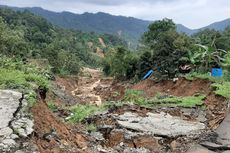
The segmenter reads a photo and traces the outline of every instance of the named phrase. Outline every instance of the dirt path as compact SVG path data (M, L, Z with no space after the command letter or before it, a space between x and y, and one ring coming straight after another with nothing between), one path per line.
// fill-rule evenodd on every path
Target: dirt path
M73 96L78 97L82 103L87 103L94 104L98 105L98 106L102 104L102 100L101 96L96 93L95 88L99 86L102 87L107 87L111 85L109 84L105 84L101 81L103 77L103 75L101 71L97 69L84 68L80 77L78 81L77 88L75 89L71 92Z

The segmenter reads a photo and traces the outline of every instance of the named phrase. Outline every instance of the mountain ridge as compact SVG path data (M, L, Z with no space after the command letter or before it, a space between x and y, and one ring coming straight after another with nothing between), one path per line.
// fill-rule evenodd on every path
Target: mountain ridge
M42 16L43 17L53 24L61 27L66 28L76 29L88 32L105 33L113 34L118 36L133 43L137 43L141 36L147 29L149 24L154 21L143 20L132 17L128 17L119 15L112 15L108 13L102 12L92 13L86 12L82 14L78 14L67 11L57 12L47 10L40 7L27 7L23 8L0 5L0 7L5 7L13 9L18 11L22 11L27 10L36 15ZM230 25L230 18L224 20L216 22L201 28L197 29L191 29L187 27L182 24L177 24L177 31L183 33L190 35L194 34L202 30L207 29L213 29L221 31L225 29L226 27Z

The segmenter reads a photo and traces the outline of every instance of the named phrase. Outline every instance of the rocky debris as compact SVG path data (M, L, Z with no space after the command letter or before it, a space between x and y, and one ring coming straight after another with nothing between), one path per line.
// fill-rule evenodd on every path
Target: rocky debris
M197 153L200 152L201 149L199 148L202 148L202 150L206 150L207 153L212 153L213 151L217 152L221 152L219 151L225 152L229 151L230 153L230 133L229 129L230 123L230 114L229 114L215 131L212 135L208 136L208 140L205 141L200 143L200 145L196 145L195 147L191 148L191 149L189 153L191 152L192 153L191 150L198 150ZM211 149L212 151L210 151ZM197 147L198 146L200 147Z
M25 138L33 132L33 121L30 117L26 111L27 109L27 102L24 98L22 94L18 92L9 90L0 90L0 114L1 118L0 131L0 152L7 152L13 149L13 150L17 150L17 148L19 148L25 143L23 142L19 142L21 137Z
M8 127L9 122L13 119L14 115L13 115L16 111L18 108L20 103L19 100L20 99L22 98L22 94L14 91L6 90L0 90L0 110L1 120L0 129L2 130L4 128Z
M102 133L98 132L91 132L90 135L98 141L104 141L105 140Z
M120 152L127 153L155 153L153 152L152 152L145 148L130 148L126 146L122 146L122 144L117 146L113 149L114 148L107 148L100 146L102 145L95 146L94 151L94 153L122 153Z
M151 153L148 149L142 148L126 148L124 151L124 153Z
M92 103L95 103L97 105L101 105L102 101L100 96L96 95L94 92L94 88L95 88L100 84L100 80L95 81L97 82L88 83L87 86L86 86L79 88L78 88L73 91L72 92L73 96L75 96L83 100L84 101Z
M129 112L126 112L126 113L117 117L117 121L120 126L127 129L130 129L141 132L149 132L153 134L154 135L166 137L175 137L185 135L198 135L201 131L205 129L205 125L203 123L187 121L183 120L182 119L178 117L174 117L168 114L163 113L163 112L159 114L147 113L147 117L142 117L137 114Z
M158 139L151 135L150 135L147 133L134 132L124 129L116 129L111 132L109 140L108 145L112 147L117 145L122 144L131 148L145 148L153 152L158 151L160 150L160 146L158 142Z
M74 97L66 92L65 90L60 88L56 85L53 84L52 86L52 90L53 94L62 100L62 102L69 104L67 105L72 105L77 103L80 101L75 98L77 97Z
M181 108L181 111L185 117L190 118L194 118L200 122L203 123L207 121L205 110L204 112L202 109L196 108Z
M218 134L217 141L222 144L225 145L230 145L230 129L229 131L230 123L230 114L229 114L220 125L217 129L216 132Z
M212 151L207 149L208 148L203 147L200 145L196 145L194 146L187 151L187 153L216 153Z
M21 118L17 120L16 119L13 123L12 121L12 126L14 130L17 134L18 136L26 138L24 137L26 137L32 133L33 131L33 124L34 126L33 120L32 120L28 118Z
M175 152L177 149L179 145L177 141L175 140L173 140L170 144L170 150L173 152Z
M230 145L226 145L218 144L210 142L203 142L199 144L201 144L201 145L209 149L210 150L215 150L213 151L218 150L230 150Z
M205 124L198 122L199 111L203 113L201 110L197 111L193 109L184 111L185 110L178 109L164 108L148 109L131 105L125 105L121 107L116 107L110 110L105 113L94 116L87 119L87 124L93 124L97 125L97 130L104 136L104 140L99 141L95 141L99 144L103 146L103 149L108 150L108 148L112 148L114 152L124 152L125 149L130 148L144 148L151 152L165 153L166 152L177 152L175 153L184 152L190 146L193 144L204 140L202 136L206 136L207 130ZM191 118L186 118L186 113L195 115Z
M46 133L43 135L43 139L49 142L53 139L56 141L60 141L60 139L58 135L57 134L56 129L51 129L50 132Z

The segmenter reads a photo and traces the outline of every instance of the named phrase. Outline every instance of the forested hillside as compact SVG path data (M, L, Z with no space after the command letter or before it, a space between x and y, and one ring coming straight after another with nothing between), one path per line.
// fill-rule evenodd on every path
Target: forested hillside
M109 35L99 35L92 33L87 33L76 30L65 30L54 26L43 18L32 14L29 11L17 12L7 9L1 8L0 11L0 49L2 54L9 56L13 56L24 59L33 58L37 59L44 58L48 59L49 62L53 68L53 72L58 73L62 73L66 74L77 73L82 65L95 66L100 64L99 58L95 53L97 48L100 48L102 51L108 49L113 46L120 45L127 45L124 41L115 36ZM106 46L102 45L99 40L100 37L106 42Z
M57 25L64 28L81 30L87 32L95 32L101 34L106 33L115 35L130 42L132 46L136 46L140 37L144 32L147 28L150 22L151 21L145 21L131 17L118 16L114 16L106 13L101 12L94 14L92 13L76 14L69 12L63 12L59 13L46 10L43 9L38 7L28 8L19 8L13 7L11 8L15 10L22 11L27 10L37 15L39 15L45 18L49 21L55 25Z

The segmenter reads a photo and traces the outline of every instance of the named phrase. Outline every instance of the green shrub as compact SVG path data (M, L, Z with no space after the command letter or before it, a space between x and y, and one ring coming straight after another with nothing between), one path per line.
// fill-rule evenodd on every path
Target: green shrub
M226 72L224 73L224 77L215 77L211 76L211 73L205 73L193 72L191 73L190 73L185 76L187 78L185 79L191 80L198 79L207 80L213 82L221 82L226 80L227 79L227 75L228 73Z
M20 61L17 61L17 59L9 58L5 56L0 55L0 88L3 89L15 89L25 94L26 95L26 99L28 103L28 108L30 108L35 104L37 99L37 95L35 91L39 86L48 89L48 82L49 84L48 77L43 73L48 71L47 70L39 69L33 65L29 64L24 64Z
M147 101L147 105L154 106L158 105L163 106L177 106L184 107L188 108L197 106L201 106L203 105L203 101L205 98L205 96L204 95L200 95L198 96L194 96L180 97L170 96L160 97L156 97Z
M1 73L0 80L0 87L3 88L25 90L33 89L33 84L37 84L35 85L40 86L47 88L48 88L48 78L43 74L48 70L39 69L35 66L30 64L23 64L23 62L16 59L5 57L7 56L0 55L0 75Z
M27 96L26 99L28 103L28 107L30 108L34 106L36 102L37 98L37 96L36 92L32 90L32 92L31 90L28 94L27 92Z
M48 108L53 112L57 112L58 110L58 108L54 102L50 101L48 103Z
M222 83L216 83L212 84L212 87L216 88L215 89L215 94L222 96L229 99L230 97L230 82L224 82Z
M140 104L144 103L145 99L143 95L143 91L137 90L129 89L125 91L125 95L123 101L130 102L136 104Z
M71 108L70 109L73 114L70 118L69 121L73 123L80 122L87 117L91 116L89 115L93 115L97 112L103 111L104 110L103 106L99 107L94 105L87 104L89 105L85 105L77 104L79 105L74 106Z
M90 124L86 126L86 130L89 132L96 132L97 130L97 128L95 124Z
M68 109L74 114L68 119L69 122L74 123L78 123L82 121L86 118L90 116L92 116L96 114L97 113L98 113L111 109L111 108L123 106L126 103L122 102L107 102L103 104L104 105L99 106L88 104L84 105L82 104L78 104Z
M103 108L106 110L116 107L121 107L126 104L128 103L121 101L109 101L111 102L107 102L103 104Z
M4 88L15 89L26 89L30 87L29 82L26 81L25 75L22 71L6 69L2 68L1 70L0 68L0 87L6 89Z
M168 102L166 101L170 102L168 103L173 102L171 103L176 102L175 105L177 106L188 107L192 107L199 106L203 105L203 101L205 97L206 96L190 96L186 97L177 97L167 98L161 101L164 102Z

